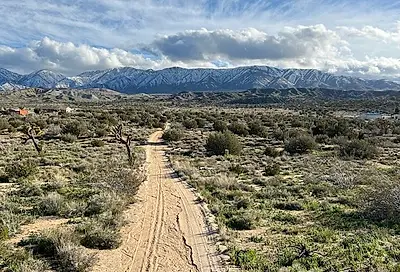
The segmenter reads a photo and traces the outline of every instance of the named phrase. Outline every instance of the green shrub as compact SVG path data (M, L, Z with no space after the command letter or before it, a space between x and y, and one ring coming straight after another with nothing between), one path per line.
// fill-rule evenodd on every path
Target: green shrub
M118 248L121 243L121 236L119 230L113 228L105 225L100 222L95 220L85 223L78 227L78 230L81 234L81 245L82 245L88 248L105 250L103 249L113 249Z
M275 148L273 147L267 146L264 152L264 156L265 155L269 157L275 158L279 156L280 156L281 152Z
M249 133L253 135L256 135L262 137L266 137L267 135L267 131L266 127L264 127L260 121L253 121L248 124L249 129Z
M36 162L32 160L28 159L29 160L25 160L14 162L6 166L5 171L5 173L9 180L26 178L34 174L38 171L38 166Z
M226 123L226 122L219 120L215 120L213 124L213 128L214 130L219 132L223 132L228 129L228 127Z
M196 118L197 126L197 127L202 128L204 128L206 124L206 120L202 118Z
M0 212L0 226L1 236L0 240L13 236L19 232L20 231L20 227L24 220L23 216L13 211L7 210L3 210L1 211Z
M279 174L280 172L280 165L276 163L272 162L274 163L271 163L265 167L264 171L264 175L267 176L274 176Z
M364 140L354 140L346 142L340 146L340 153L341 157L347 158L366 159L371 159L377 156L378 154L378 149L372 144Z
M230 171L239 175L242 174L247 173L248 171L248 169L243 166L239 164L234 164L229 167L229 171Z
M371 219L376 220L387 220L396 222L400 224L400 185L389 182L382 180L379 184L375 185L369 190L365 191L361 198L359 205L360 209L365 216Z
M65 201L63 197L59 194L55 192L51 192L53 193L50 193L46 196L42 197L37 206L37 212L42 215L47 216L49 216L62 215L65 205Z
M198 127L197 121L193 119L187 119L183 121L182 124L185 128L189 129L193 129Z
M94 147L102 147L106 144L102 141L103 140L95 139L91 141L91 145Z
M7 119L1 118L0 119L0 131L3 130L9 129L10 128L10 124L9 124Z
M163 139L164 140L168 142L179 141L183 138L183 131L179 129L170 129L166 131L165 131L162 137Z
M271 266L269 261L263 256L263 254L258 253L258 251L254 249L238 250L234 249L230 251L230 256L233 264L247 271L274 271L277 269L270 269Z
M315 148L316 144L314 140L311 136L299 136L294 138L290 138L285 144L285 151L292 155L295 154L303 154L307 153L313 149Z
M229 127L229 130L235 134L241 136L245 136L249 135L249 132L246 125L241 123L235 122L236 123L232 123Z
M122 212L124 206L124 202L116 193L112 192L102 192L99 194L97 194L90 197L88 201L87 206L85 213L85 215L90 216L103 213L107 211L109 211L113 214L117 214Z
M62 128L62 133L65 134L71 134L76 136L77 137L83 136L83 135L87 134L88 130L86 123L79 121L75 120L65 124Z
M33 254L47 257L51 257L59 271L78 272L83 272L90 271L91 266L93 265L96 259L94 253L86 253L83 249L78 246L74 240L75 237L70 233L59 230L50 230L37 234L33 234L26 239L21 241L20 245L29 247L32 250Z
M228 220L226 224L229 228L236 230L251 230L255 228L256 226L256 222L255 218L244 213L243 214L235 215L234 215L230 218Z
M62 134L61 136L61 140L68 143L73 143L77 141L77 136L76 136L72 134L66 133L68 134Z
M95 133L97 137L103 137L107 136L109 132L106 128L98 127L97 129L96 127Z
M206 145L206 148L211 154L216 155L225 155L228 150L229 154L235 155L239 155L241 151L242 147L239 141L236 136L231 133L226 131L227 132L220 133L220 132L212 134L208 137Z

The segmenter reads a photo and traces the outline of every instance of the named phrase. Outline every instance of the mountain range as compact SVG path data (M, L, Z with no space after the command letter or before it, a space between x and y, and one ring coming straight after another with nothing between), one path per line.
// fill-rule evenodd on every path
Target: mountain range
M0 90L17 90L34 87L47 89L54 88L69 88L78 89L103 88L129 94L142 93L178 93L184 91L235 91L246 90L254 88L269 89L306 88L319 88L354 91L389 90L400 91L400 84L392 81L384 80L371 80L354 77L335 75L313 69L282 69L266 66L250 66L228 69L189 69L174 67L161 70L144 70L128 67L86 72L70 77L47 70L42 70L25 75L22 75L0 68Z

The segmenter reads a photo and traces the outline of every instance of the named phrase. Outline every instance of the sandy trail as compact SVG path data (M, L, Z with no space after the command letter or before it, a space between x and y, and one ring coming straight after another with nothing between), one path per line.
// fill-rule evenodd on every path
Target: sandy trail
M99 261L92 271L138 272L157 271L173 272L178 271L187 272L191 271L200 272L222 271L218 261L217 255L210 237L201 207L196 201L196 196L179 179L175 178L165 155L166 146L162 145L161 141L162 131L157 131L149 137L149 144L146 148L147 162L147 172L148 178L140 188L137 196L139 200L125 213L126 219L129 223L122 229L123 243L119 249L108 251L99 252Z

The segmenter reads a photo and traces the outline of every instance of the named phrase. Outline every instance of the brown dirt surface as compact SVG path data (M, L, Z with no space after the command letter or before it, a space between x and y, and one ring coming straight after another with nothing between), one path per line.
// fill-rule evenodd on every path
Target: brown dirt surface
M137 197L138 201L126 211L125 218L128 223L122 230L123 243L119 249L108 251L100 251L97 256L99 261L92 271L101 272L111 271L120 272L140 272L144 271L187 272L191 271L200 272L222 271L217 253L202 207L197 201L195 194L188 188L186 184L176 177L165 154L166 146L161 142L162 131L157 131L150 136L146 149L147 161L147 180L141 185Z

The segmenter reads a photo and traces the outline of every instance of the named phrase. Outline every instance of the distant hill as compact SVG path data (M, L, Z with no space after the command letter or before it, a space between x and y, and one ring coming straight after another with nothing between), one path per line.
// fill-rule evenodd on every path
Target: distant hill
M373 91L369 90L365 91L350 91L319 88L289 88L287 89L251 89L246 91L236 92L183 92L169 96L169 101L180 102L185 102L213 104L259 104L282 103L295 99L304 100L312 100L316 101L321 100L340 100L361 99L390 98L400 98L400 91Z
M99 102L121 100L128 97L128 96L115 91L110 90L106 89L87 89L83 90L77 89L57 89L27 88L29 89L17 90L12 90L0 92L0 98L9 101L15 100L16 101L23 101L30 102L39 101L63 103L64 102Z
M253 66L228 69L187 69L174 67L161 70L142 70L129 67L87 72L71 77L45 70L38 71L27 75L20 75L0 68L0 90L12 90L28 88L44 88L48 89L57 88L87 89L102 88L130 94L143 93L178 93L184 91L241 91L255 88L262 89L316 88L325 89L332 89L350 91L400 90L400 83L384 80L370 80L353 77L335 75L312 69L281 69L265 66Z

